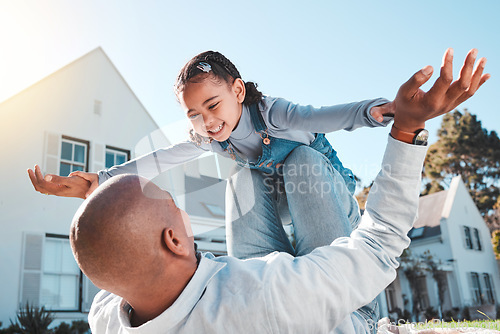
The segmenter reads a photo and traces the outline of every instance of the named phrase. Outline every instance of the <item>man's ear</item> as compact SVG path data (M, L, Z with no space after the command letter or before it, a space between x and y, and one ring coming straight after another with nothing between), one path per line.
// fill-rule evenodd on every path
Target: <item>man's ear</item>
M237 100L239 103L243 103L244 100L246 95L246 89L244 81L240 78L238 78L234 80L232 87L234 93L235 93Z
M182 238L182 234L177 234L172 227L163 229L162 236L163 242L168 249L174 254L180 256L188 256L190 253L190 249L188 246L188 241L186 238Z

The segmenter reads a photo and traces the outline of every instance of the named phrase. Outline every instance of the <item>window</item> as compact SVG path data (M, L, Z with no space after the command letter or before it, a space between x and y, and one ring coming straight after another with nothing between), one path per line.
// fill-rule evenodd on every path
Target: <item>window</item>
M479 232L477 228L474 228L475 245L477 250L481 251L482 249L482 247Z
M487 300L488 303L491 304L495 304L495 296L493 287L490 275L487 273L483 273L483 277L485 285L485 293Z
M472 297L475 305L479 305L483 304L483 298L481 288L481 286L478 273L472 272L470 274L471 289Z
M420 298L419 300L421 309L425 309L429 307L429 305L430 307L427 287L426 276L422 276L418 277L416 282L417 288L420 293Z
M424 231L424 227L419 227L421 228L413 228L410 232L409 238L417 238L423 236Z
M43 255L40 300L41 305L44 305L48 310L67 311L79 311L80 290L79 288L80 282L80 271L73 257L68 237L52 235L47 235L45 241Z
M23 248L23 258L19 300L19 306L29 304L39 307L43 306L47 309L56 312L88 312L94 297L99 290L79 269L73 257L68 236L52 234L24 233Z
M122 164L130 159L130 151L120 149L112 147L107 146L106 149L106 155L105 168L109 168L113 166Z
M61 155L60 164L59 175L64 176L68 176L71 172L76 171L86 171L88 162L88 148L89 144L88 142L69 137L63 136L61 140Z
M217 205L201 202L204 207L215 217L224 217L225 215L224 209Z
M465 241L465 245L467 249L473 249L472 240L471 236L470 229L468 226L464 226L464 233Z
M394 286L394 282L393 282L386 288L385 293L386 291L387 308L389 311L390 312L394 310L397 307L396 302L396 296Z

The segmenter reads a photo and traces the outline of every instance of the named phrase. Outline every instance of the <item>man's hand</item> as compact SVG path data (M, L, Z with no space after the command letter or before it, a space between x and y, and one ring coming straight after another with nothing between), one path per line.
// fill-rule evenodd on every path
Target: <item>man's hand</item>
M486 58L479 59L478 64L474 70L474 65L477 55L477 50L473 49L468 53L458 79L452 83L453 77L452 71L453 59L453 49L449 48L445 52L441 69L440 76L428 92L423 92L420 88L423 84L429 80L432 74L433 70L431 66L427 66L413 75L408 81L401 86L394 101L392 102L394 109L394 126L403 131L410 132L414 132L425 127L425 121L434 118L450 111L472 96L484 82L490 78L490 74L482 74L486 63Z
M45 194L67 197L75 197L84 199L88 196L91 186L91 182L87 179L77 176L63 177L51 174L48 174L44 177L41 172L40 168L37 164L34 169L34 171L28 168L28 175L36 191ZM84 174L93 174L97 180L97 174L89 173Z

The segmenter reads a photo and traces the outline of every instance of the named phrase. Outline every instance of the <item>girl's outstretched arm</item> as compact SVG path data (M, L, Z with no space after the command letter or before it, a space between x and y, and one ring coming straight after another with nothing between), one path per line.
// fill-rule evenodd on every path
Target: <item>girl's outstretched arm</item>
M285 129L289 128L311 132L326 133L341 130L352 131L360 127L372 127L387 126L393 119L393 111L392 103L385 99L381 98L331 106L325 106L318 108L308 105L300 105L281 99L276 99L269 112L271 125L278 129Z
M75 197L85 199L91 187L91 182L84 178L77 176L64 177L52 174L48 174L44 177L38 165L35 165L34 170L28 169L28 175L36 191L48 195L53 195L65 197ZM94 175L97 179L97 174L93 173L84 173Z
M34 170L28 169L28 174L33 185L36 191L45 194L67 197L76 197L85 199L97 188L99 184L113 176L127 173L140 175L145 177L151 179L171 168L194 159L206 152L210 150L210 144L206 144L199 146L192 142L186 141L161 149L152 152L127 162L121 165L114 166L106 170L102 170L95 173L79 172L73 172L67 177L60 176L51 174L43 175L39 166L35 166Z

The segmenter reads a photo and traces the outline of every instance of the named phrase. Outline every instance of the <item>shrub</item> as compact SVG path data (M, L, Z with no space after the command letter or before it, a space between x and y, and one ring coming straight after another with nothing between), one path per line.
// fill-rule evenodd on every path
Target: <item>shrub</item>
M72 322L71 330L73 331L72 334L83 334L88 333L90 329L87 321L79 320L77 321Z
M0 329L0 334L15 334L19 333L16 329L15 325L11 324L10 326L4 329Z
M424 312L424 315L427 320L430 321L430 320L438 318L439 315L437 310L432 307L428 307Z
M8 327L13 329L15 333L26 334L47 334L51 332L48 328L54 319L53 315L50 311L46 311L44 307L39 308L26 303L23 309L20 310L15 323L10 322L12 326Z
M406 309L403 312L402 319L403 319L409 322L410 320L411 322L412 316L412 315L410 311Z
M87 322L82 320L72 321L71 326L67 323L63 322L57 327L53 330L54 334L85 334L89 332L89 326Z
M470 320L470 313L469 308L470 307L466 306L462 309L461 316L462 320Z
M54 334L72 334L72 332L70 326L70 325L65 322L63 322L59 324L59 326L54 329Z

